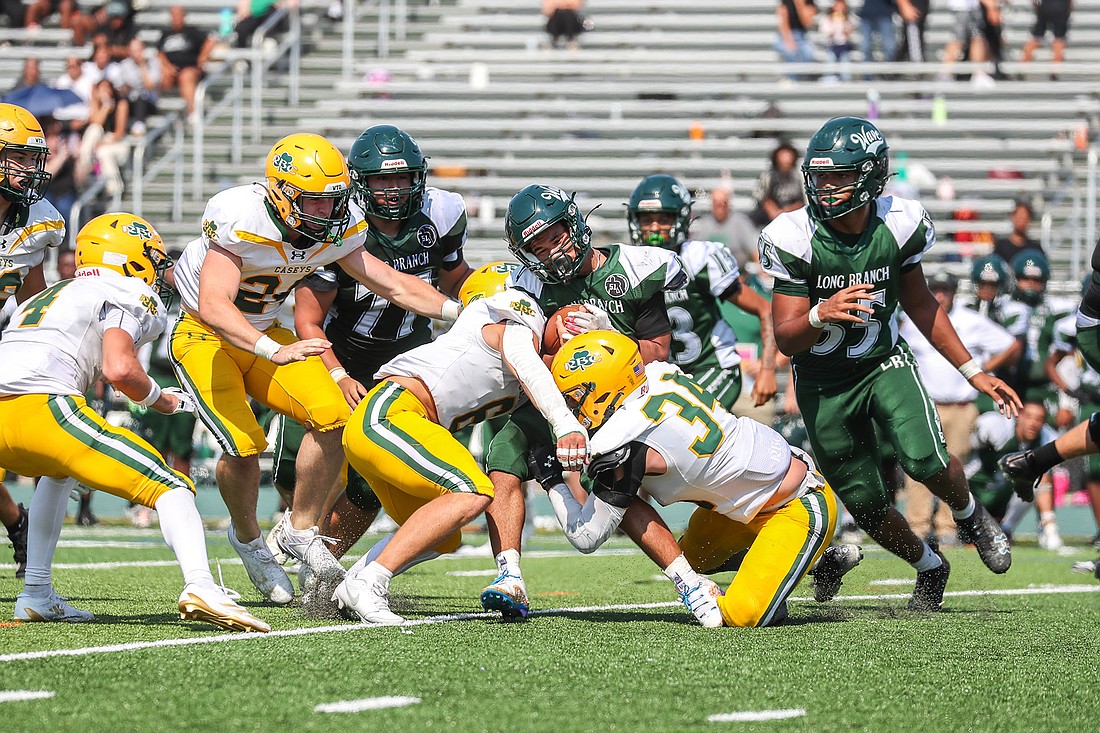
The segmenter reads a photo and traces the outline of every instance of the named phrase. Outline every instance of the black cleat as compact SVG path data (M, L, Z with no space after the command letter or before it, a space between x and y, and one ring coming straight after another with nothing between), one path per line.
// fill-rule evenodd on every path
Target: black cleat
M998 464L1000 469L1013 486L1014 491L1020 499L1026 502L1033 502L1035 488L1038 484L1042 475L1042 471L1037 471L1034 465L1034 456L1030 450L1006 454L999 459Z
M15 578L24 578L27 564L28 513L22 504L19 504L19 517L14 525L7 527L8 535L14 550L14 558L16 567Z
M939 611L942 607L943 597L950 571L950 565L934 543L931 546L936 555L940 557L942 564L938 567L918 573L913 593L907 608L912 611Z
M88 507L81 506L76 517L76 524L82 526L93 526L98 524L98 520Z
M995 573L1002 574L1011 567L1011 548L1008 538L1001 527L980 502L975 501L975 511L969 519L956 519L959 539L962 543L973 544L986 567Z

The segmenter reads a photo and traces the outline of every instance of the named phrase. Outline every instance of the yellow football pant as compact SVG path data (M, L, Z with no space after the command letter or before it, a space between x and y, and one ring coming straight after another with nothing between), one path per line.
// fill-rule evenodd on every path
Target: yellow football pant
M391 381L382 381L357 406L344 432L344 447L350 464L366 479L390 517L400 526L418 509L435 499L453 492L462 492L493 496L492 483L466 448L445 429L429 419L422 403L406 389ZM462 542L459 531L434 548L442 554L456 551Z
M128 430L111 426L87 405L83 397L63 395L30 394L0 397L0 465L25 476L71 477L88 486L152 508L159 497L170 490L184 488L194 493L195 489L190 479L169 467L160 453L147 442Z
M249 396L275 411L322 432L342 428L351 414L346 400L318 356L281 366L227 343L208 326L184 312L175 326L171 339L171 356L175 372L181 383L197 400L197 414L225 451L234 456L254 456L266 449L266 436L248 403ZM264 333L281 344L290 344L297 340L289 330L274 325Z
M690 518L688 528L680 542L686 558L696 571L705 572L718 567L736 553L749 548L740 568L718 603L727 626L753 627L769 623L778 607L794 589L830 544L835 533L838 517L835 494L827 485L773 511L759 514L747 525L705 508L697 509Z

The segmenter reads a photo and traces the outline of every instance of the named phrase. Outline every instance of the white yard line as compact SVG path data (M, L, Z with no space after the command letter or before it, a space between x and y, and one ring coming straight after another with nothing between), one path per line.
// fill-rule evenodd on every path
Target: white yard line
M233 642L256 639L301 636L328 633L336 633L391 628L367 624L343 624L339 625L273 631L267 634L258 632L229 634L195 638L182 638L70 649L47 650L0 655L0 664L18 661L115 653L157 648ZM1043 586L1015 589L957 591L945 593L945 597L1038 595L1100 592L1100 585ZM680 607L681 603L677 601L651 603L573 607L531 611L531 616L553 616L596 612L641 610ZM497 612L454 614L411 620L399 628L403 630L417 626L481 619L500 618ZM833 601L852 601L906 599L910 594L885 594L881 595L839 596ZM791 597L790 601L801 602L813 601L808 597Z
M51 691L10 690L0 690L0 703L46 699L54 697L55 693Z
M356 713L365 711L404 707L420 703L420 698L409 696L386 696L319 704L314 707L314 712L323 713Z
M781 720L806 716L806 709L783 709L756 711L745 711L710 715L707 719L710 722L720 723L725 722L749 722Z

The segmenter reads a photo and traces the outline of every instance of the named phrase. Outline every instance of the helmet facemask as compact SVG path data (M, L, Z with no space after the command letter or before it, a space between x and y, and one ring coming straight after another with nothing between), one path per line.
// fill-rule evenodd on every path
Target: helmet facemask
M813 159L802 167L805 190L811 211L818 220L831 220L842 216L865 206L882 193L888 174L888 159L884 156L877 159L867 159L857 165L837 166L829 158ZM837 186L818 185L818 176L835 173L854 172L854 178L850 183ZM851 193L846 200L833 203L822 202L845 193Z
M353 168L351 174L354 189L358 201L366 213L384 220L399 221L407 220L422 208L426 183L426 170L423 168L391 173L365 173ZM407 173L411 178L411 184L404 186L393 186L373 187L368 184L368 177L383 176L387 179L395 178L402 173Z
M41 200L53 176L44 169L49 151L45 146L21 145L4 142L0 148L0 196L12 203L28 206ZM32 166L26 166L16 162L11 159L13 153L22 153L30 156ZM13 181L19 181L19 187L13 186Z
M509 249L518 260L529 268L538 279L549 284L561 284L571 281L581 269L591 250L591 230L581 217L574 199L562 190L551 187L535 185L527 187L515 196L509 206L505 222L505 231ZM540 257L530 247L535 240L545 241L549 229L560 222L565 228L547 253Z
M284 222L310 242L305 246L310 246L314 243L325 242L338 238L347 227L350 220L348 205L352 190L339 184L330 184L327 188L334 189L323 192L305 192L286 182L280 182L279 188L290 204L290 213ZM306 213L303 204L310 200L332 200L331 213L327 216Z

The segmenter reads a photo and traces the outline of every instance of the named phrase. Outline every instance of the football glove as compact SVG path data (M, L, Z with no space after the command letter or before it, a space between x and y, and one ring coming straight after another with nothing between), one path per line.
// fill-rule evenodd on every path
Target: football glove
M531 449L528 454L528 466L531 478L537 481L544 489L548 491L557 485L563 483L563 475L564 469L556 454L556 445L547 445Z
M572 331L577 334L595 330L616 330L612 324L607 312L597 306L590 304L583 304L584 310L571 313L567 318Z
M171 387L162 389L162 394L169 394L177 398L177 404L174 410L167 414L190 413L194 413L196 409L196 401L190 394L179 388Z

